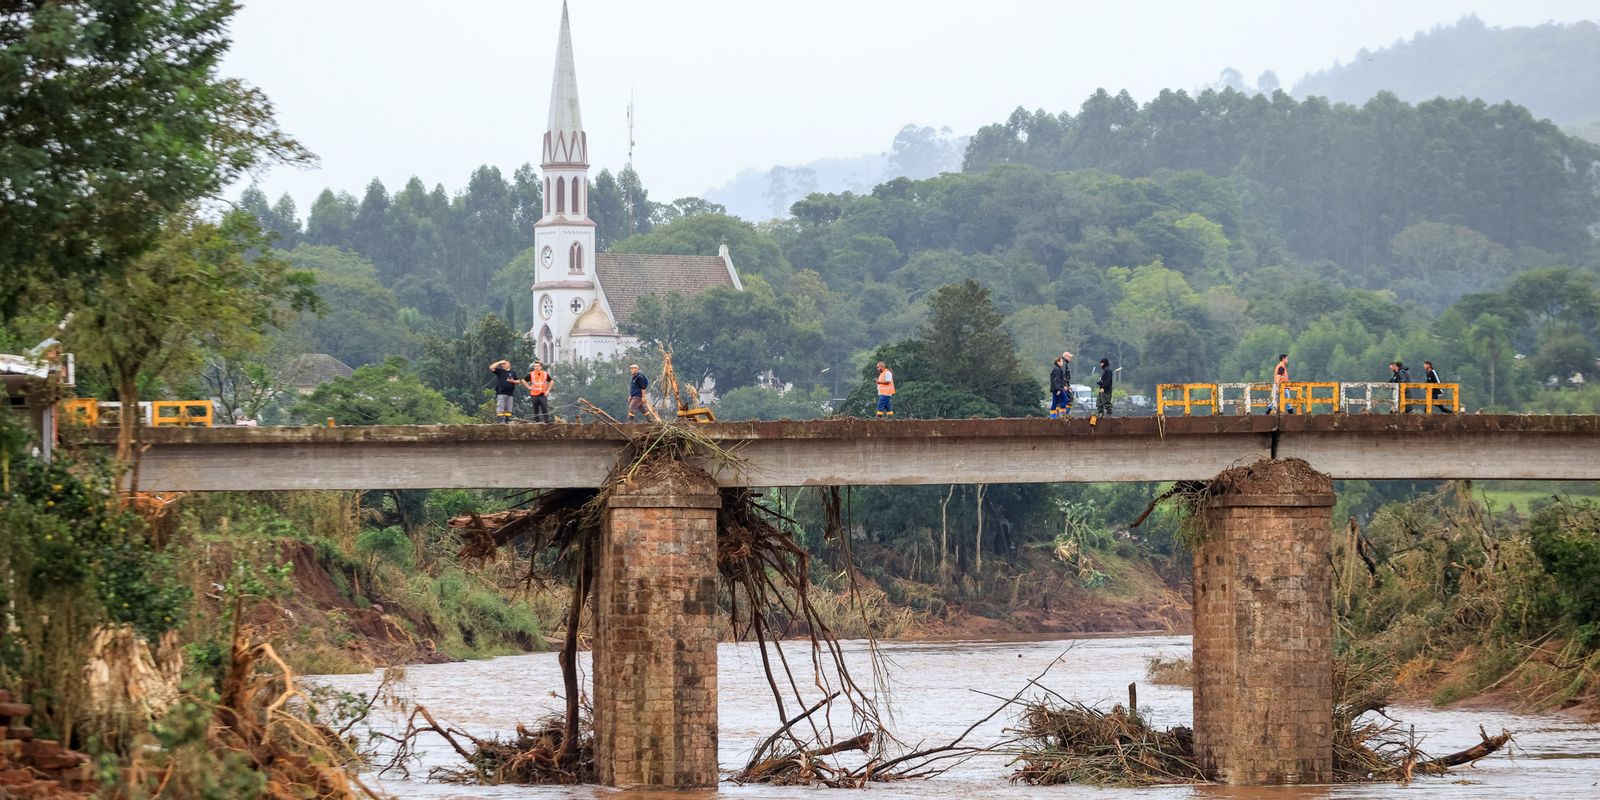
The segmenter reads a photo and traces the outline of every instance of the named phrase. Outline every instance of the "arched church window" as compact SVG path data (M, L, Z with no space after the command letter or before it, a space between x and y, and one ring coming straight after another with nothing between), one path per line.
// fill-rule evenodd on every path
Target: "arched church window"
M540 331L537 342L537 350L539 359L545 364L552 364L555 360L555 351L553 337L550 327L547 325L543 325Z
M556 199L556 209L557 213L565 213L565 196L566 190L564 178L558 178L557 182Z
M547 176L544 180L543 202L543 212L547 214L550 212L551 196L551 184Z
M583 272L583 251L580 243L575 242L571 245L569 260L569 272L573 274L579 274Z
M581 207L579 199L579 193L581 181L575 178L571 186L571 205L572 209L575 214L581 214Z

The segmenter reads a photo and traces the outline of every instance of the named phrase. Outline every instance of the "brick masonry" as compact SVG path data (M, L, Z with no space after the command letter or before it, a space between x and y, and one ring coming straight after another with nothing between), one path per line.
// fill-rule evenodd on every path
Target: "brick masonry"
M594 725L600 782L618 788L682 788L715 786L719 778L717 759L717 646L718 580L716 562L716 515L720 502L715 484L704 474L685 473L643 485L626 485L610 497L594 586Z
M1244 493L1224 494L1205 513L1210 530L1194 556L1194 721L1196 750L1202 767L1221 783L1256 785L1328 783L1332 778L1332 580L1330 510L1334 499L1325 480L1301 493L1260 491L1261 483ZM1271 462L1256 468L1273 469Z

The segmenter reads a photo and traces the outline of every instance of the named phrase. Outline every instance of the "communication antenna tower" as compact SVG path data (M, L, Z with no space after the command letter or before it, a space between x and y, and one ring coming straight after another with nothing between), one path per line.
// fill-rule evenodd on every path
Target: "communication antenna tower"
M627 160L629 165L632 163L633 151L635 143L634 138L635 106L634 108L633 90L630 88L630 101L627 108L628 138L628 156Z

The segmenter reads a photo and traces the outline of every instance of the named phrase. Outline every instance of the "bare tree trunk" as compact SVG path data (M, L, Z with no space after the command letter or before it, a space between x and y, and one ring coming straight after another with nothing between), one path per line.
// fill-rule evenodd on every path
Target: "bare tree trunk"
M948 507L956 488L956 484L951 484L947 496L941 505L941 524L940 551L938 565L939 576L940 580L947 583L949 581L950 573L948 561Z
M136 429L141 420L137 392L137 372L130 374L119 374L118 379L118 390L120 406L118 416L118 439L116 457L119 467L128 471L130 476L127 488L129 494L138 490L138 465L135 447Z
M986 484L978 484L976 491L977 502L976 515L976 532L974 554L975 573L981 578L982 565L983 537L983 524L984 520L983 509L983 502L986 489Z

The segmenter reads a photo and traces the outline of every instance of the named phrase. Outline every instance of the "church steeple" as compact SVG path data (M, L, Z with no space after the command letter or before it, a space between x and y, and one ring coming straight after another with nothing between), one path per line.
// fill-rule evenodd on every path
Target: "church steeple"
M567 6L564 1L562 12L547 127L543 144L542 166L588 166L586 138L582 124Z
M568 10L563 2L547 129L544 135L542 158L544 215L533 227L537 261L532 289L536 320L530 336L536 340L539 357L548 363L595 356L598 342L608 342L618 337L613 325L609 333L602 330L611 318L603 314L588 314L603 300L595 279L596 237L595 224L588 216L587 143L581 120ZM587 321L583 327L576 324L580 318Z

